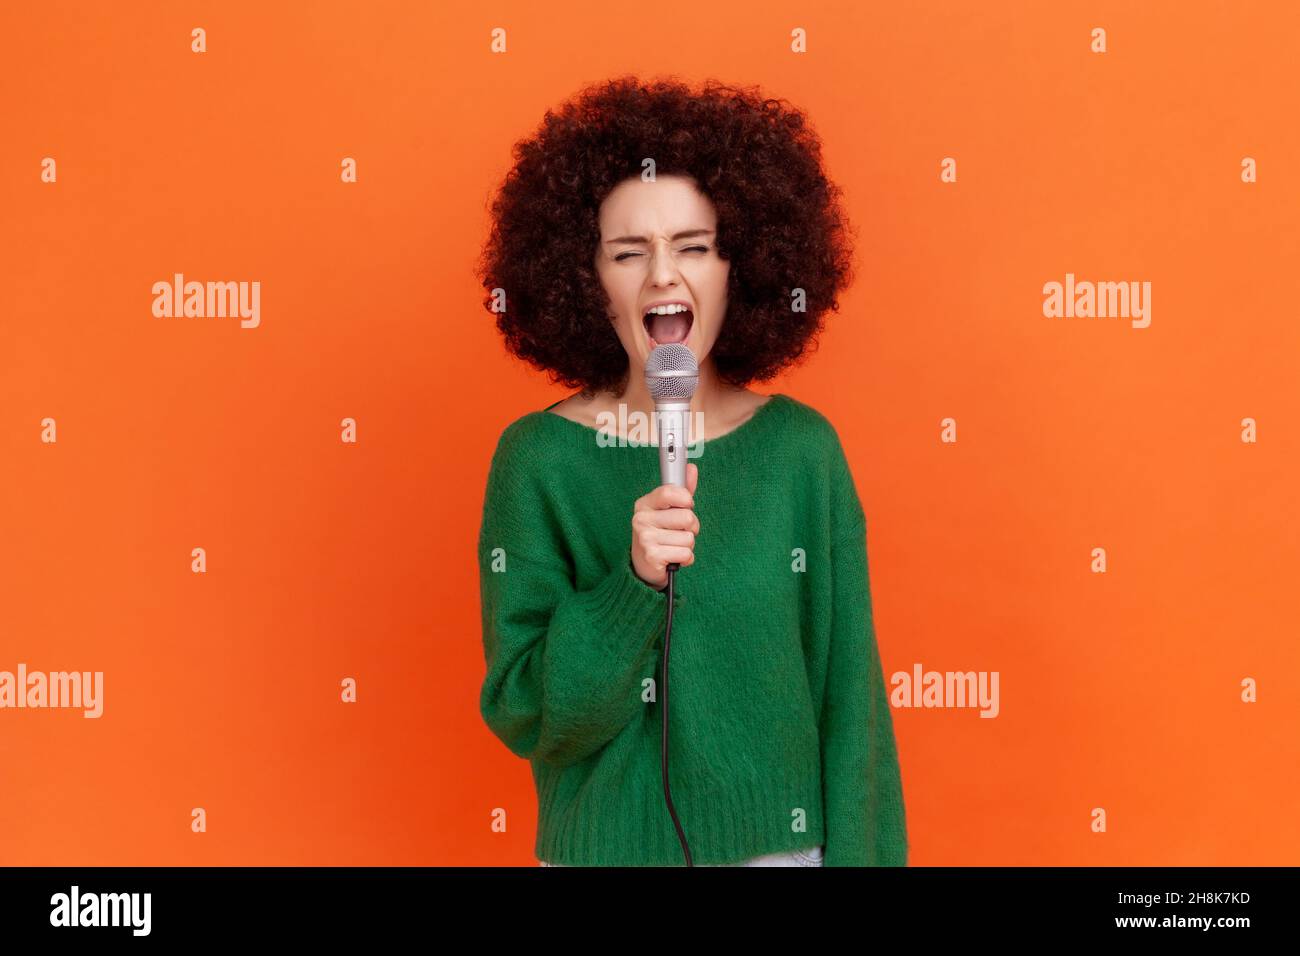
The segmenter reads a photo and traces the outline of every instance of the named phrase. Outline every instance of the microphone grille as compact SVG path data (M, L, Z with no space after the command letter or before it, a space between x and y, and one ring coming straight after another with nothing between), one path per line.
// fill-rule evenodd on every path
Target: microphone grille
M680 343L670 343L657 346L650 354L646 362L645 371L648 392L653 399L672 398L688 399L692 397L698 384L699 369L697 360L691 349Z

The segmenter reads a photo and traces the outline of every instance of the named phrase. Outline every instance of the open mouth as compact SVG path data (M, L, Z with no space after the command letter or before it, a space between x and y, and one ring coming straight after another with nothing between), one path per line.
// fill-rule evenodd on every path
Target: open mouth
M694 314L690 307L683 307L671 307L667 313L657 309L648 311L643 317L643 322L650 340L651 349L660 345L685 342L693 325Z

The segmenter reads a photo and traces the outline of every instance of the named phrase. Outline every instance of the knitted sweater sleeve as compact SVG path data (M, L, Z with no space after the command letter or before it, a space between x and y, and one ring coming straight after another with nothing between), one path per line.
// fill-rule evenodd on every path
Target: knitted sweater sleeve
M482 633L487 669L480 696L480 711L489 728L516 755L562 767L578 762L598 751L642 711L640 677L663 624L667 597L636 576L629 558L614 563L600 579L581 589L574 586L553 516L548 515L540 488L540 470L514 460L500 444L489 475L479 545Z
M836 441L832 466L834 540L830 550L832 589L832 618L827 683L820 721L826 837L823 866L906 866L908 847L900 768L883 669L875 636L866 547L866 522L848 466Z

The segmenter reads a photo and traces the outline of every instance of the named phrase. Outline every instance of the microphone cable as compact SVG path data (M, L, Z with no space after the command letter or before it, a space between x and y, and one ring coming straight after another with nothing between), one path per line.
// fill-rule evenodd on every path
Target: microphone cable
M667 584L665 589L668 601L661 680L663 704L661 715L662 723L662 739L661 762L665 800L677 834L688 867L694 866L686 838L672 801L668 773L669 735L669 661L670 641L674 599L674 584L675 574L679 567L678 563L669 563L667 567Z

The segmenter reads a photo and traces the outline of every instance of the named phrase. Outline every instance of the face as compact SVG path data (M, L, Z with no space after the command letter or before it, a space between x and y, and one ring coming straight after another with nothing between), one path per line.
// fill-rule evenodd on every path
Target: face
M716 213L711 201L697 190L692 179L681 176L660 176L650 183L636 177L623 181L608 194L599 211L600 242L595 257L596 269L608 298L610 315L634 371L642 368L655 345L683 341L702 366L719 333L726 314L729 262L717 254ZM662 303L684 306L673 314L647 315L649 309Z

